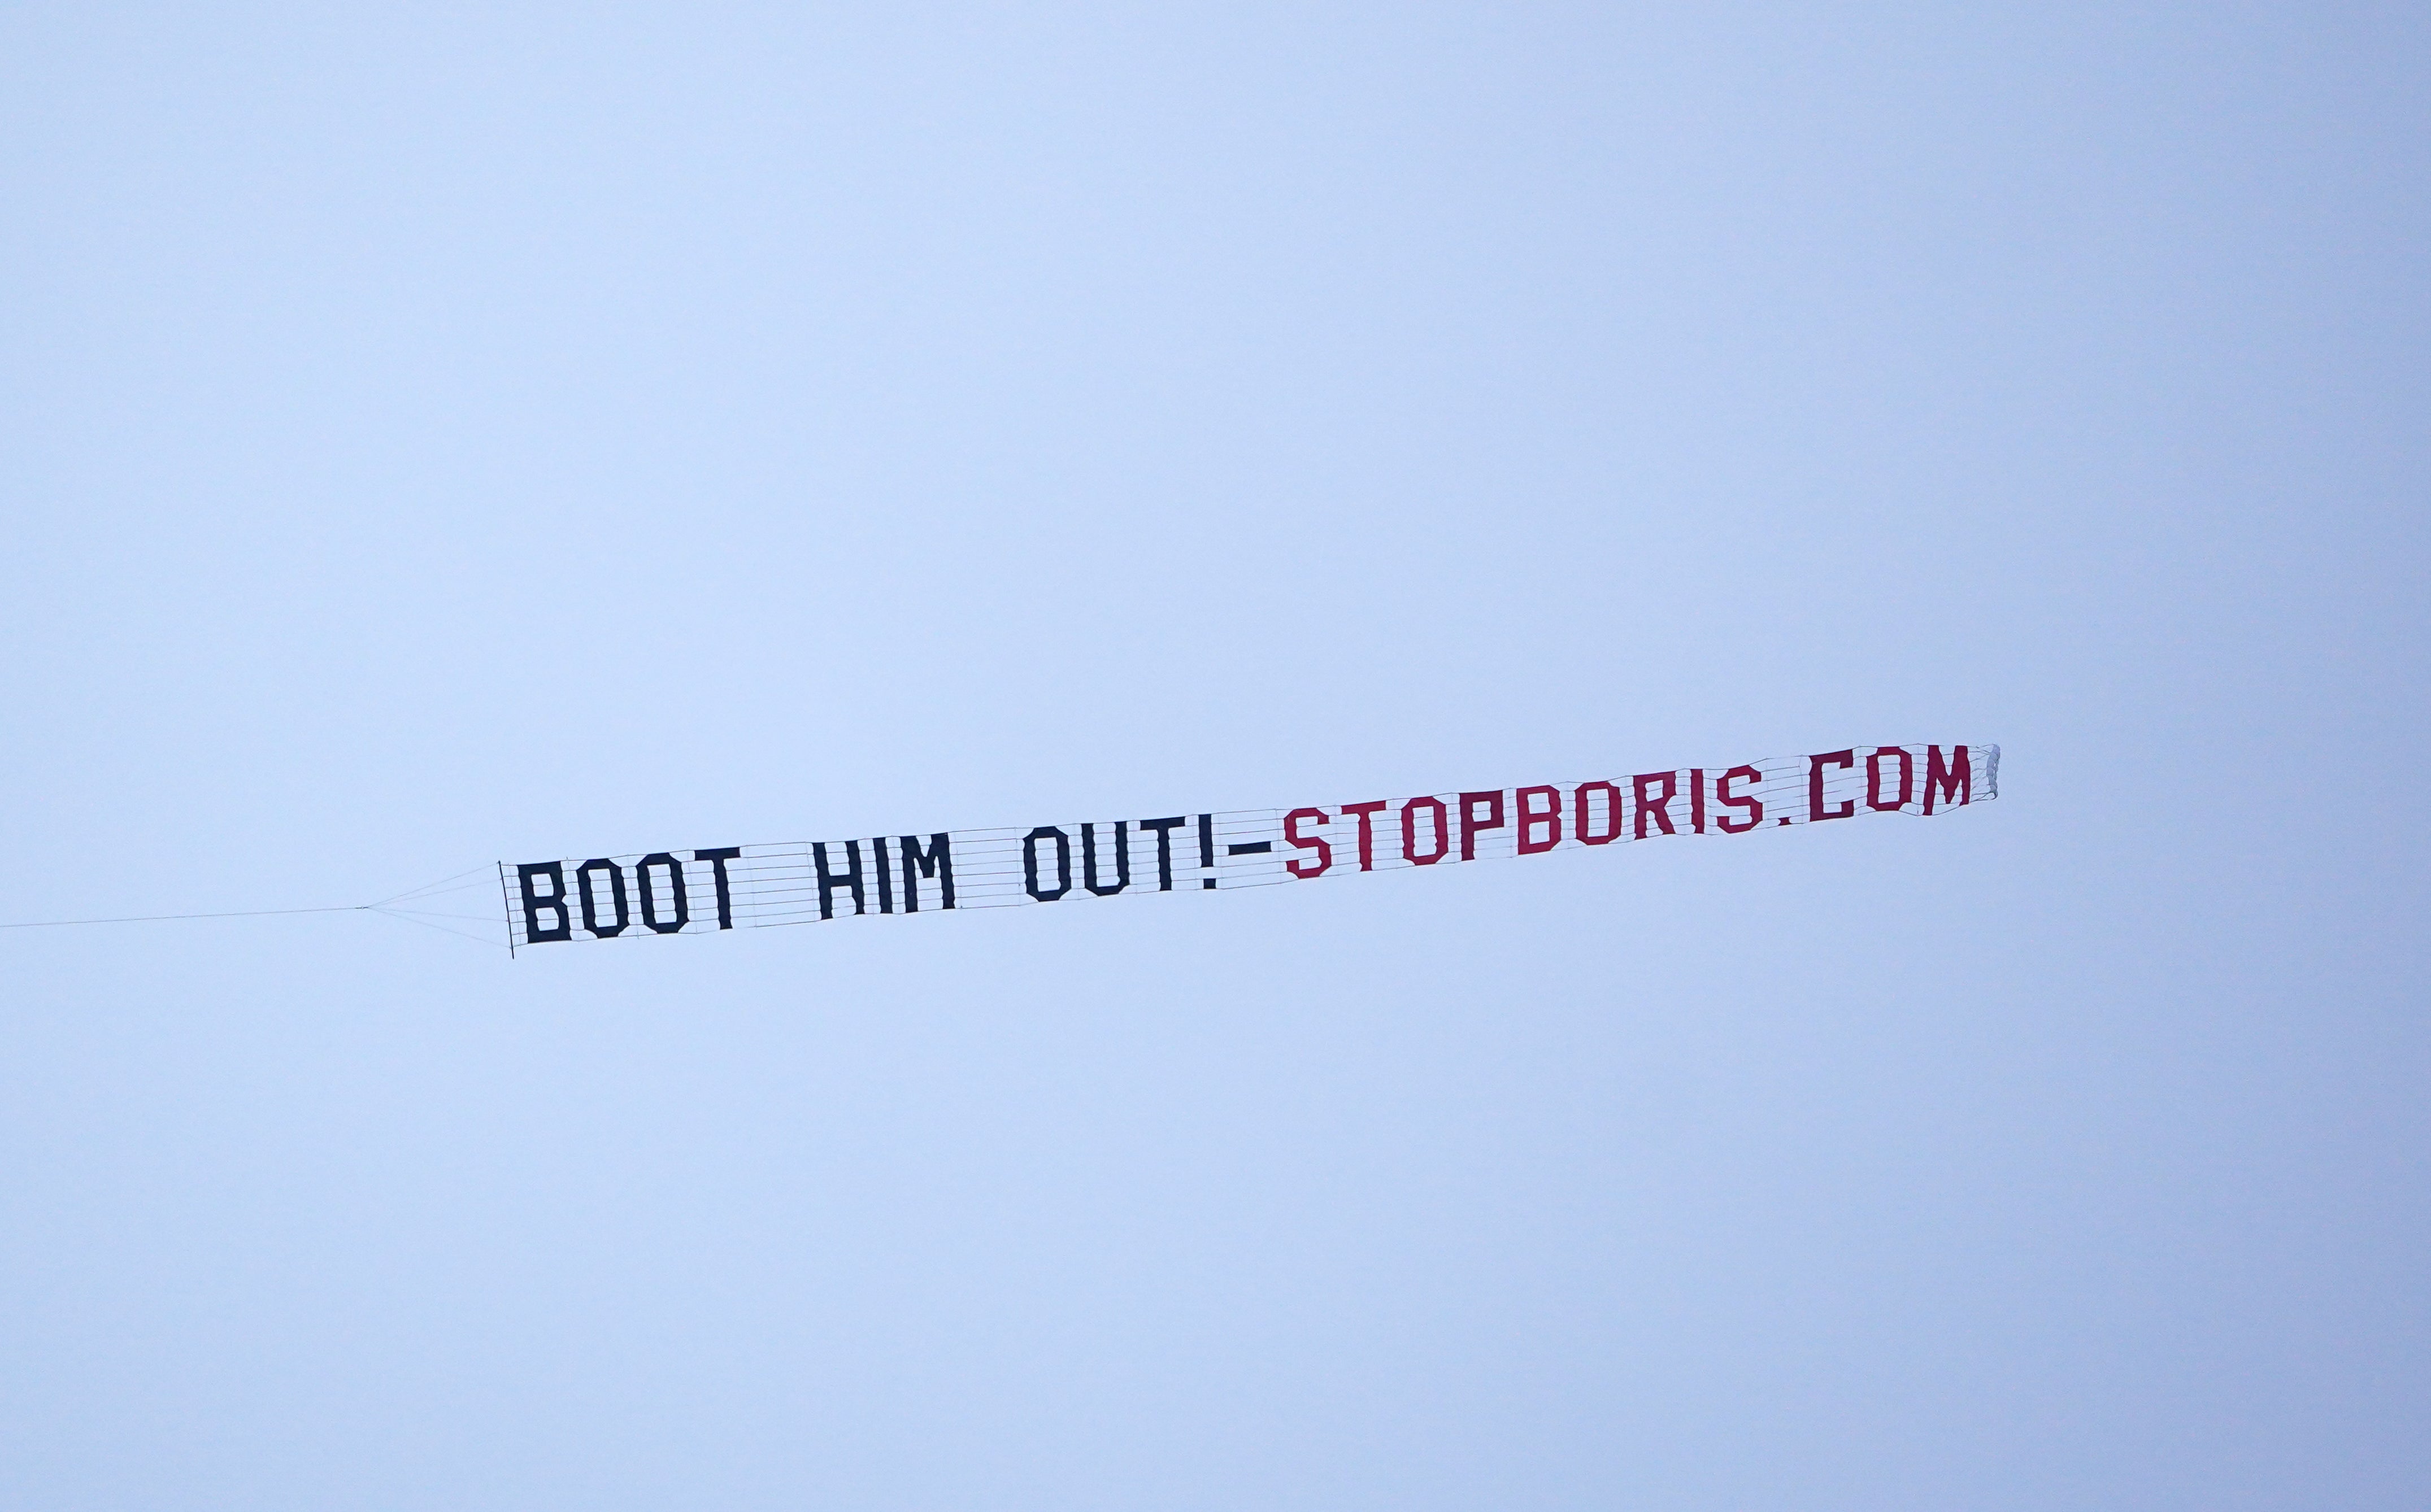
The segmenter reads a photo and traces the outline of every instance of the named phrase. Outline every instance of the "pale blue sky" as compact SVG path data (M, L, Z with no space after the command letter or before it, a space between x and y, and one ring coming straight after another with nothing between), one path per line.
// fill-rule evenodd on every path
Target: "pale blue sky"
M505 956L395 922L350 915L0 934L0 1501L12 1507L2402 1508L2431 1503L2431 1052L2423 939L2431 29L2413 7L1605 8L151 8L37 5L0 16L0 624L7 920L363 901L490 861L1409 794L1907 740L2002 742L2003 797L1976 810L1132 906L1026 909Z

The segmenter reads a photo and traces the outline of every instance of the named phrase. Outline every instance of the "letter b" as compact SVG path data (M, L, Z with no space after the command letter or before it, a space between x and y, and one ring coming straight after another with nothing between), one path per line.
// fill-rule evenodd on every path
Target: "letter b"
M519 864L517 869L524 913L525 943L566 941L571 939L571 923L566 899L562 864L559 862ZM537 914L544 909L554 913L555 922L545 928L537 926ZM551 890L545 896L536 890L535 881L543 876L548 879Z

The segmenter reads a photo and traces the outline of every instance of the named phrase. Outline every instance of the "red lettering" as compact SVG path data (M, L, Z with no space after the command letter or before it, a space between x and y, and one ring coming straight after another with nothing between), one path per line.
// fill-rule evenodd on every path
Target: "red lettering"
M1702 835L1706 832L1706 798L1704 774L1702 769L1690 769L1690 812L1692 832Z
M1561 802L1558 787L1547 785L1527 787L1517 790L1515 795L1517 825L1517 852L1521 855L1536 854L1554 848L1561 840ZM1545 832L1541 839L1534 838L1533 831L1541 824ZM1540 809L1534 805L1540 798L1545 806Z
M1946 765L1940 746L1929 746L1923 790L1923 812L1928 815L1934 813L1937 791L1940 798L1963 805L1971 802L1971 772L1970 748L1961 745L1953 747L1954 764Z
M1913 783L1913 760L1909 753L1902 747L1875 748L1867 757L1867 801L1869 808L1877 811L1893 811L1902 808L1911 798ZM1882 796L1882 773L1885 757L1896 757L1899 770L1897 796L1886 803Z
M1403 856L1410 864L1423 866L1435 864L1445 857L1450 844L1449 823L1445 805L1438 799L1429 796L1411 799L1400 810ZM1431 812L1433 830L1434 849L1429 854L1421 856L1416 850L1416 815L1422 807Z
M1573 833L1584 845L1601 845L1609 843L1618 837L1622 823L1624 801L1618 787L1610 781L1594 781L1581 784L1573 793ZM1608 823L1600 834L1590 824L1591 811L1589 794L1598 791L1603 795Z
M1635 774L1633 779L1635 804L1634 839L1647 839L1650 815L1664 835L1675 835L1677 831L1668 812L1668 804L1675 798L1677 788L1677 773ZM1659 781L1661 788L1660 797L1649 798L1649 788Z
M1373 871L1372 851L1372 816L1388 806L1387 801L1379 801L1342 806L1342 811L1347 816L1355 816L1357 820L1357 842L1360 870L1365 872Z
M1813 822L1852 817L1854 812L1854 800L1845 800L1836 807L1827 808L1824 801L1826 767L1851 769L1854 763L1853 749L1810 756L1809 789L1809 820Z
M1475 836L1479 830L1502 827L1505 822L1503 792L1499 790L1464 792L1460 795L1461 814L1461 857L1464 861L1474 860L1476 852Z
M1717 816L1716 824L1726 833L1743 833L1758 826L1764 818L1764 805L1754 795L1735 795L1731 789L1735 781L1759 782L1763 779L1759 769L1752 765L1742 765L1729 770L1718 778L1716 785L1717 803L1725 808L1743 808L1746 816L1737 823L1726 815Z
M1320 837L1302 837L1298 830L1298 825L1307 819L1320 824L1329 822L1328 817L1321 808L1303 807L1295 809L1285 816L1283 832L1287 842L1295 847L1316 850L1316 858L1312 866L1297 856L1286 859L1285 868L1293 876L1305 879L1321 875L1331 867L1332 856L1330 844Z

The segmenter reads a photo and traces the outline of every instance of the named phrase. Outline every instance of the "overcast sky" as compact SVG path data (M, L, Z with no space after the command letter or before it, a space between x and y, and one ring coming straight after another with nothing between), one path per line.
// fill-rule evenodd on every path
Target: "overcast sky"
M512 861L1509 787L1899 741L2002 743L2002 798L1963 810L1247 891L506 952L369 913L0 932L0 1501L14 1508L2408 1508L2431 1504L2431 1044L2423 923L2431 378L2431 30L2421 7L1271 8L75 6L0 15L0 921L349 904Z

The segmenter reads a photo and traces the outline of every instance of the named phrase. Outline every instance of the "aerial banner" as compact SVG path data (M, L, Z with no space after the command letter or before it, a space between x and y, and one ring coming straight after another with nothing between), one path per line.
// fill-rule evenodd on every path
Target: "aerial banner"
M1852 747L1824 754L1616 776L1335 804L746 845L499 865L511 946L706 933L874 915L910 914L1150 894L1208 892L1479 860L1530 857L1674 835L1727 835L1881 813L1925 815L1997 797L1998 745Z

